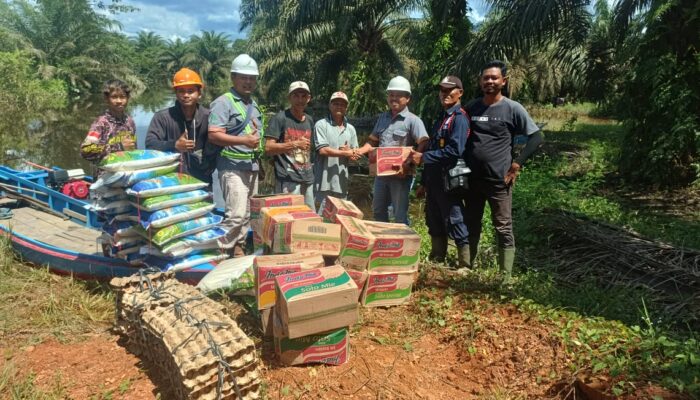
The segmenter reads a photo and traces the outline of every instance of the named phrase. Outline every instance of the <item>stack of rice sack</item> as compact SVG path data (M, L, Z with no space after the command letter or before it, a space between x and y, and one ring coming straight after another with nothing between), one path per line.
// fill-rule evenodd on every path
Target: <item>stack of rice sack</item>
M218 250L217 239L226 233L218 226L223 217L210 213L215 208L206 189L207 184L188 175L175 172L179 167L179 154L168 153L152 150L135 150L113 153L106 157L99 166L106 172L92 186L103 199L105 193L119 193L120 199L117 203L120 213L114 214L103 227L103 239L115 245L129 245L128 250L124 248L112 255L119 256L133 262L144 262L163 269L177 271L212 261L217 261L228 257Z
M97 200L93 203L95 208L104 221L102 238L103 248L107 256L116 257L137 263L143 258L139 253L140 248L146 241L134 230L138 222L137 210L130 201L126 193L127 188L143 180L175 172L179 166L179 155L149 150L136 150L111 153L99 163L100 177L90 187L92 197Z

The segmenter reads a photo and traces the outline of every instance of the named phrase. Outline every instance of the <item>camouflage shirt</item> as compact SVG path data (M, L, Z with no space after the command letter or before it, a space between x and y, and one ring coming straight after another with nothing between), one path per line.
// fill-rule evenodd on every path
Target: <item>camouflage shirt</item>
M82 143L80 151L82 157L94 163L101 161L107 155L113 152L123 150L121 142L123 138L129 137L136 143L135 124L131 116L125 115L121 118L116 117L107 110L93 122L86 137Z

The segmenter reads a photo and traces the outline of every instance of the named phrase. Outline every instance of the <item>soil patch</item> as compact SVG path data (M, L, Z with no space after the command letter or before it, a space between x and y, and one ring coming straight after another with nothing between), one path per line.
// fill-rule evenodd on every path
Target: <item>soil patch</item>
M138 357L128 352L118 344L118 336L102 333L85 337L83 341L64 344L53 339L49 339L40 344L15 350L11 361L20 373L20 379L25 377L30 373L34 374L34 382L40 390L49 392L59 384L63 387L68 398L77 399L101 398L140 400L155 399L158 389L146 374ZM8 349L3 349L6 354Z

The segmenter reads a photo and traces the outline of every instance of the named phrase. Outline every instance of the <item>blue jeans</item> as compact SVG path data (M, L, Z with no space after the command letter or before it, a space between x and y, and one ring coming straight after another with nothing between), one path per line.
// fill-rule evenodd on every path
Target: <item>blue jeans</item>
M279 194L299 194L304 196L305 204L311 208L315 213L315 206L313 188L313 184L300 183L289 181L282 181L276 180L276 188L275 192Z
M409 194L413 180L413 175L405 178L389 177L376 177L374 183L373 208L374 221L389 222L388 206L391 205L393 209L394 219L396 223L400 223L409 224L408 214Z

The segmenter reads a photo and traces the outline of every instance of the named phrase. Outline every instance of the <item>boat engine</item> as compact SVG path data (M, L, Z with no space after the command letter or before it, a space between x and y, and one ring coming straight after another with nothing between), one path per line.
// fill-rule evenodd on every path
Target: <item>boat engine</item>
M53 170L48 172L48 185L54 189L70 197L78 199L84 199L88 198L89 192L89 183L82 180L85 176L83 169L73 169L71 170Z

